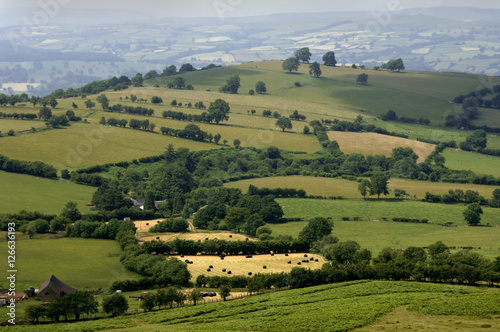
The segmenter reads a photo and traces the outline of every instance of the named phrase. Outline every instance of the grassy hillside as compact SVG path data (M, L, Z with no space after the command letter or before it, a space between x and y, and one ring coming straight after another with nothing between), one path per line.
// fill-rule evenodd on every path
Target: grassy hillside
M443 114L451 108L449 101L459 94L471 92L479 85L478 77L470 75L446 73L410 72L394 73L369 69L334 68L322 66L323 75L318 80L309 76L307 65L302 64L297 73L288 74L281 69L281 61L271 61L258 63L249 63L238 66L231 66L198 72L186 73L182 75L188 83L194 85L197 90L206 90L217 91L219 87L225 84L225 79L232 75L239 75L242 79L240 93L245 94L254 87L256 82L261 80L266 82L270 99L283 98L291 101L310 102L317 105L330 106L330 115L338 108L354 111L364 110L374 115L379 115L392 108L398 115L417 118L421 117L428 118L434 123L443 123ZM369 77L369 86L359 86L355 81L357 76L364 71ZM151 85L157 84L163 87L175 78L159 78L147 82ZM294 88L295 81L302 82L304 88ZM312 113L322 114L319 110Z
M415 201L410 201L390 202L376 199L367 201L359 200L324 200L304 199L288 198L277 200L283 208L286 217L314 218L315 217L329 217L335 220L340 220L344 217L349 217L352 221L354 217L358 217L362 220L391 220L396 217L427 219L429 223L441 224L450 223L457 225L466 225L462 213L466 206L459 204L451 205L430 203ZM484 213L481 220L481 225L500 225L500 221L498 218L499 209L487 208L483 208Z
M64 180L52 180L26 175L11 173L0 171L0 181L1 185L0 196L0 211L3 213L14 213L22 210L43 212L44 213L59 214L62 210L67 201L72 201L76 202L79 209L83 214L89 211L86 204L89 203L96 188L80 185Z
M327 329L331 331L345 331L365 326L369 328L378 318L383 319L400 308L407 307L408 311L415 314L436 315L449 326L459 326L470 324L479 328L480 324L496 329L500 326L498 320L493 318L500 314L500 309L497 304L500 299L500 293L478 289L444 285L422 284L409 282L369 281L358 281L285 291L249 297L241 300L193 306L98 321L82 322L70 325L73 330L84 330L151 331L155 330L210 331L318 331ZM12 327L26 331L63 331L69 328L68 323L33 327L20 326ZM386 329L397 328L405 329L412 322L398 321L388 325Z
M446 167L457 170L471 170L477 174L485 174L492 175L496 177L500 177L500 158L492 156L484 155L476 153L458 150L446 149L443 153L443 155L446 159Z
M53 274L60 280L77 289L81 290L85 289L89 290L108 289L115 280L134 279L139 275L127 271L119 261L121 251L117 242L110 240L102 240L73 238L51 239L39 235L35 238L30 240L26 239L17 240L16 249L17 285L19 292L31 286L37 288ZM7 243L3 241L0 245L1 250L0 257L3 261L7 261Z
M467 247L482 248L474 250L478 253L492 259L500 255L500 249L498 246L498 239L500 235L500 227L494 227L489 228L483 227L447 227L429 224L412 224L391 222L357 221L334 221L334 227L332 234L337 237L342 241L352 240L358 242L362 247L370 249L375 256L384 248L389 247L401 249L405 249L410 246L425 247L438 241L442 241L447 245L453 247ZM281 235L286 235L297 236L300 232L307 224L307 222L291 222L284 224L278 224L270 225L274 236Z

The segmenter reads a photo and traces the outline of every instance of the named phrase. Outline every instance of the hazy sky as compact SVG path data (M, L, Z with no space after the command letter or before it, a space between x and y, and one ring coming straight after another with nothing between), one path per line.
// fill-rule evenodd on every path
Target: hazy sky
M105 0L0 0L0 10L10 7L22 8L28 13L45 8L54 8L54 5L69 8L102 9L110 9L117 8L138 11L148 11L163 12L166 17L178 16L189 17L203 16L208 17L233 17L271 14L289 12L323 12L346 11L380 11L395 8L402 9L418 7L451 6L467 6L481 8L500 8L500 1L496 0L355 0L349 1L325 0L203 0ZM0 11L0 19L2 15Z

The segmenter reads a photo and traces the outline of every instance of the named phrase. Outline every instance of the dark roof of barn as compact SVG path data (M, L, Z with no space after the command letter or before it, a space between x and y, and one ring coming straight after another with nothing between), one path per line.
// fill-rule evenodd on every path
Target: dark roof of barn
M39 293L40 293L47 288L51 289L51 290L57 294L63 294L61 293L67 294L76 292L76 289L73 288L67 285L58 279L53 275L51 275L51 277L47 280L40 286Z

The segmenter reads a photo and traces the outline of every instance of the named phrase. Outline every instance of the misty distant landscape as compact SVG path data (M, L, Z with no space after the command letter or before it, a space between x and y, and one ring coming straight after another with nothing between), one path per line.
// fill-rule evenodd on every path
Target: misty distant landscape
M500 23L496 19L500 14L500 10L493 10L453 7L440 7L429 9L408 9L400 11L286 14L240 18L184 18L160 19L154 16L150 18L125 11L111 12L104 11L93 16L87 11L65 10L46 26L5 26L1 27L0 54L0 81L3 90L11 93L28 91L33 94L44 95L60 88L77 87L95 80L124 75L129 76L154 70L160 73L168 66L189 63L198 69L211 64L226 66L254 61L283 60L296 48L309 47L313 54L312 61L320 61L324 52L335 51L340 66L360 65L379 66L394 57L402 57L408 70L461 72L477 74L496 75L500 74L500 42L498 38Z

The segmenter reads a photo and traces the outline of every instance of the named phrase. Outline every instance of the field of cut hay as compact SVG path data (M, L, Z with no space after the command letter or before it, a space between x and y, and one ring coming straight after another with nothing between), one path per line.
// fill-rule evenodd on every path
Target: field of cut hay
M422 162L435 150L435 145L417 141L374 133L357 133L332 131L328 133L328 137L332 140L338 141L341 151L348 154L355 153L359 153L365 155L381 155L390 156L394 148L401 147L410 147L419 157L418 162Z

